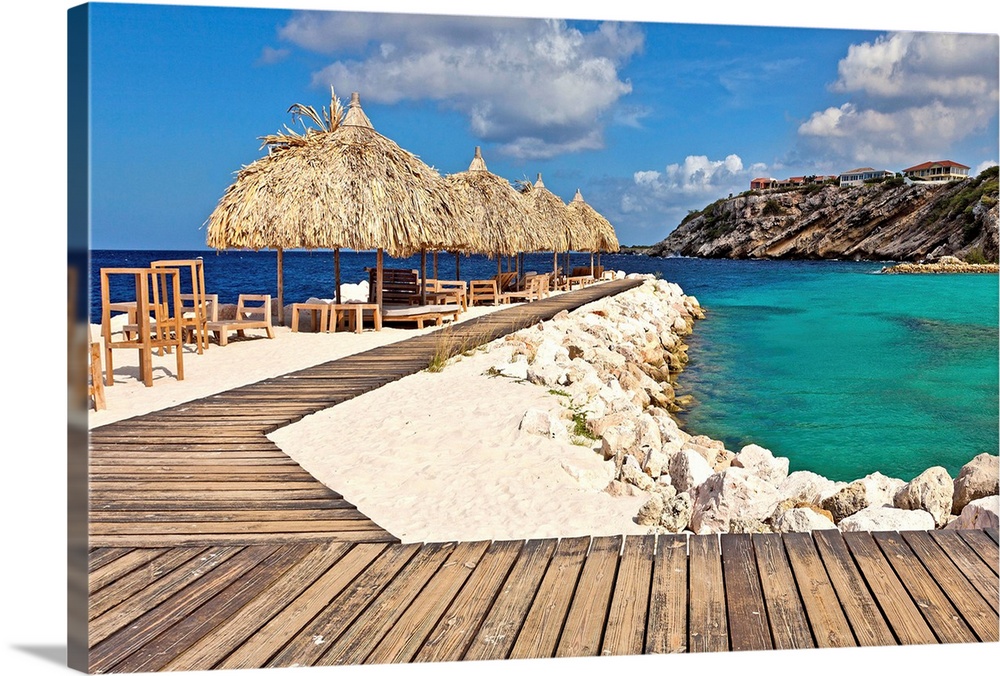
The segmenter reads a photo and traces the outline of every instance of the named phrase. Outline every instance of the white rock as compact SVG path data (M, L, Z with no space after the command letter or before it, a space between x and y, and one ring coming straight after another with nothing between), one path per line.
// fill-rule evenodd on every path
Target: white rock
M834 529L838 528L833 521L811 509L802 507L788 509L780 514L775 520L773 525L778 532L808 532L813 530Z
M826 498L843 488L847 484L842 482L834 482L818 474L808 471L800 470L789 474L779 485L779 492L783 498L792 499L819 505Z
M945 529L971 529L994 528L1000 527L1000 496L994 495L971 501L963 508L961 514L947 525Z
M788 477L789 462L787 458L775 457L770 450L761 447L755 444L751 444L742 448L732 460L732 466L745 468L765 481L778 486Z
M933 530L935 526L935 519L930 513L922 510L908 510L889 507L867 507L841 520L838 525L839 529L844 532L865 531Z
M964 507L972 501L980 498L998 494L1000 487L1000 456L983 453L976 456L968 463L962 467L954 482L953 513L959 514Z
M919 509L929 512L933 516L938 527L944 526L948 521L952 511L952 500L954 488L954 482L944 467L930 467L897 491L894 498L894 506L903 509Z
M773 512L780 498L776 487L742 468L730 468L725 471L714 474L693 491L694 502L690 526L693 531L699 534L728 532L731 519L752 520L764 520Z
M669 460L668 471L671 478L671 483L679 492L687 491L700 485L714 473L712 468L702 455L692 450L682 450L672 455Z
M569 436L567 426L560 416L556 415L549 411L537 408L530 408L525 413L519 425L519 430L531 434L540 435L554 439L567 440Z
M883 506L890 507L894 506L894 499L896 492L907 484L903 480L886 476L879 472L875 472L866 476L858 481L865 487L866 496L868 500L869 506Z

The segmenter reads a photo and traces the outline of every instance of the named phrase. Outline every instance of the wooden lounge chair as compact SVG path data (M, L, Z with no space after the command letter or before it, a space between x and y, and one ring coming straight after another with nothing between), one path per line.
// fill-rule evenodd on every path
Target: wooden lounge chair
M421 296L420 291L419 275L417 270L383 268L383 284L382 303L396 305L415 305L420 303ZM367 268L369 275L369 303L377 303L377 268Z
M261 329L265 331L268 339L273 337L271 314L271 295L240 294L238 301L235 318L212 321L207 322L207 330L214 334L219 345L226 346L228 342L228 333L235 331L239 337L245 337L245 331L249 329Z
M536 274L527 277L524 284L525 288L520 291L511 291L504 294L508 302L513 301L521 300L529 302L547 297L549 289L549 274Z
M469 305L483 304L487 302L497 305L507 302L504 294L508 291L512 291L517 278L517 272L505 272L488 279L470 281L469 292Z
M462 309L460 305L436 305L383 306L381 319L383 323L407 323L416 322L418 330L424 328L424 322L433 321L435 325L441 326L446 318L455 321Z

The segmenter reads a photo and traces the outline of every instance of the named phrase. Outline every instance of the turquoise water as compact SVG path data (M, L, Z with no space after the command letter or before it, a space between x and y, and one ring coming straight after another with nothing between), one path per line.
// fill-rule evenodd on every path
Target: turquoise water
M686 431L724 440L733 451L752 441L790 459L791 470L810 470L845 482L877 471L908 480L930 466L942 465L954 476L964 463L980 452L998 453L998 396L998 277L994 275L902 276L872 274L882 264L821 261L735 261L614 255L603 257L605 268L662 275L699 299L709 315L688 339L691 361L679 381L678 393L693 395L698 403L681 417ZM150 260L205 255L206 281L222 302L235 302L237 294L251 288L263 293L274 288L275 260L274 252L188 252L96 251L91 253L91 267L147 265ZM328 252L287 252L285 260L285 300L332 295L332 255ZM344 282L365 279L364 267L376 264L372 252L341 254ZM475 255L461 258L462 279L495 275L496 262ZM549 270L551 254L528 254L527 269ZM451 278L455 273L453 256L440 257L440 276ZM99 317L99 288L90 288L91 318ZM394 267L419 268L419 257L389 263ZM571 265L588 265L589 255L574 254Z
M724 440L735 451L745 443L757 443L790 460L791 470L810 470L836 480L849 481L875 471L908 480L931 466L942 465L954 476L964 463L980 452L998 453L998 278L992 275L875 275L879 265L824 263L760 263L748 265L729 283L703 288L699 298L708 311L708 320L699 323L690 342L691 363L681 378L681 392L693 395L698 403L684 416L686 430Z

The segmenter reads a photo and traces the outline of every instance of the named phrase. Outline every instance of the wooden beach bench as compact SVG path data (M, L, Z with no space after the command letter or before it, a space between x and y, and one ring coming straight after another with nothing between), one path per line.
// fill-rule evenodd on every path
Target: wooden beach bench
M228 334L234 331L241 337L245 337L245 331L249 329L261 329L266 332L267 338L274 339L271 316L271 295L240 294L238 301L235 318L207 322L207 330L214 334L219 345L225 347L228 343Z
M424 322L433 321L437 326L441 326L446 318L455 321L462 309L460 305L452 305L434 305L398 306L383 305L381 319L382 323L407 323L416 322L418 330L424 328Z

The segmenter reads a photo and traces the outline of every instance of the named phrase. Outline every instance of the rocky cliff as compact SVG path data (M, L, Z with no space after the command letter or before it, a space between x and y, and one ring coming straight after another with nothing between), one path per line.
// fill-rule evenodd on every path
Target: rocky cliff
M673 233L646 252L650 255L666 256L673 255L720 258L843 259L916 261L933 260L948 254L972 261L998 261L998 210L997 167L993 167L974 178L942 185L917 184L907 185L898 179L848 188L835 185L813 186L778 192L750 192L713 203L700 212L690 214Z

